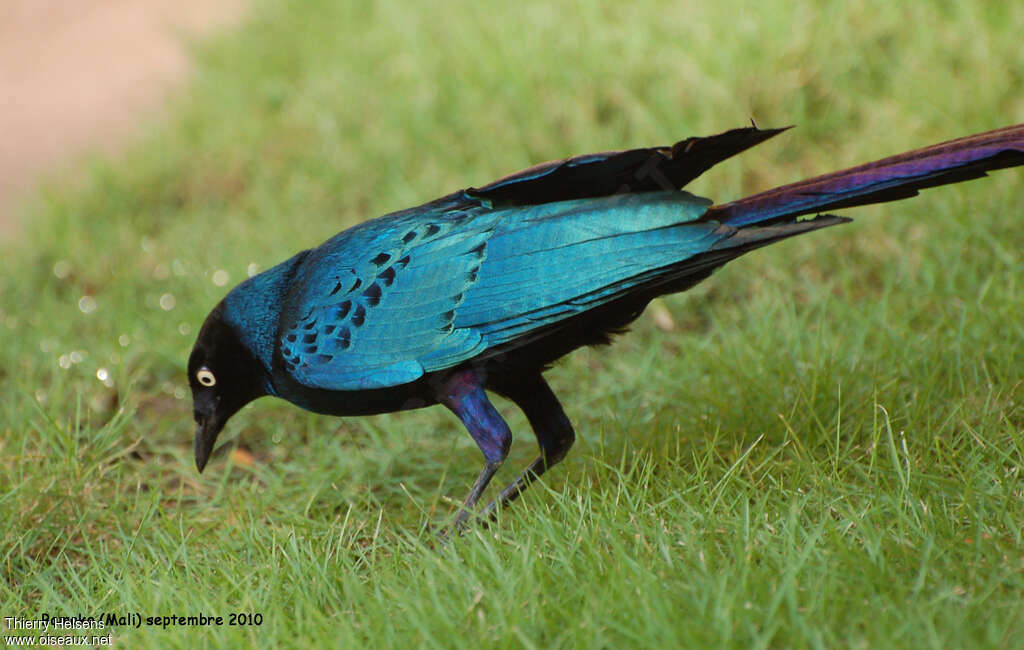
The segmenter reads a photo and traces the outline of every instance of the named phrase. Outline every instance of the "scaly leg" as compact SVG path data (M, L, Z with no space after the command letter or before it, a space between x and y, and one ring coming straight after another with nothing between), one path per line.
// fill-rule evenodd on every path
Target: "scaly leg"
M537 438L541 453L517 478L503 489L498 498L491 502L482 513L484 522L493 519L497 509L510 503L519 497L523 491L546 471L562 460L574 443L575 435L573 428L556 397L543 377L538 374L513 386L503 386L501 392L518 405L527 417Z
M441 387L440 401L462 421L484 455L485 464L471 490L453 524L453 531L462 529L480 497L507 456L512 440L512 434L507 424L488 399L483 387L483 379L480 373L470 368L454 374L448 378Z

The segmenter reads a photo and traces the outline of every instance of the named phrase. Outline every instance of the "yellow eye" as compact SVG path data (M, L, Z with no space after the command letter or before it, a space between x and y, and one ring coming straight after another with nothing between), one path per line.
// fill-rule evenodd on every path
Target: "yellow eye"
M216 383L216 379L213 373L208 369L204 367L197 371L196 376L197 379L200 384L206 387L213 387Z

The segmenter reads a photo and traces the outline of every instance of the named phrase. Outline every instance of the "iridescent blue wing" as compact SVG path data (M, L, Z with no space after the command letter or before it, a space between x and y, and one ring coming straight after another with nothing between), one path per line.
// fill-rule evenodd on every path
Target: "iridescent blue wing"
M727 234L716 224L697 221L711 203L681 191L604 197L494 210L483 208L441 215L424 213L417 219L386 217L345 232L309 254L296 273L284 313L294 315L281 329L280 348L285 367L301 384L342 391L386 387L414 381L425 373L451 367L615 298L686 258L708 250Z
M312 251L297 271L292 285L296 288L286 302L279 343L284 365L294 378L305 385L336 390L350 390L386 387L414 381L426 372L422 359L439 350L458 358L472 357L481 345L480 333L454 327L455 315L480 268L494 220L464 212L444 213L427 212L417 219L387 217L350 229Z
M308 386L340 390L387 387L414 381L425 373L451 367L619 296L680 260L707 250L723 237L716 224L696 222L711 202L675 190L716 163L780 132L746 127L704 138L691 138L669 146L593 154L542 164L478 188L472 188L428 204L378 219L343 232L309 254L296 271L279 332L279 348L284 365L296 380Z

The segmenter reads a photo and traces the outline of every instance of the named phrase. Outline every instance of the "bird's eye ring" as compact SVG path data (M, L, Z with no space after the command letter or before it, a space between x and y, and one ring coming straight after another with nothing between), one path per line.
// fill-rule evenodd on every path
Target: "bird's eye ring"
M213 373L208 369L204 367L197 371L196 376L197 379L200 384L206 387L213 387L216 383L216 379Z

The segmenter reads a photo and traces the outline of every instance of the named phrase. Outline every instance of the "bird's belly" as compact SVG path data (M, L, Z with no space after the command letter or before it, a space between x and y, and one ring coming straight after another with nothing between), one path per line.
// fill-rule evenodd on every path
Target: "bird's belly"
M426 407L438 403L429 390L429 385L423 380L392 387L349 391L328 390L308 387L289 379L282 382L275 382L275 391L276 395L306 410L326 415L341 416L355 416L372 415Z

